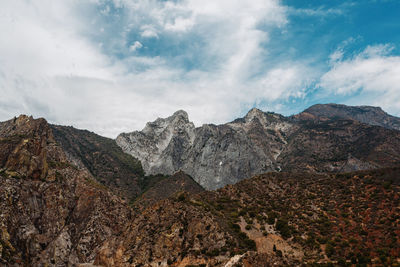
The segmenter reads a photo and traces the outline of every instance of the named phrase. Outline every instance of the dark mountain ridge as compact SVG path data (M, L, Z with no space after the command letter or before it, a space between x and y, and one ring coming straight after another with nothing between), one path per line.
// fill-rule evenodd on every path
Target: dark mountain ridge
M390 115L384 111L380 107L364 106L349 106L337 104L319 104L311 106L304 111L299 114L294 116L294 118L303 119L316 119L320 120L335 119L347 119L352 120L371 125L380 126L384 127L389 129L400 130L400 118Z
M120 195L129 199L135 198L140 195L143 189L143 185L144 173L140 161L125 153L117 145L113 139L106 138L89 131L76 129L72 127L54 125L50 125L55 139L62 147L70 161L74 162L76 166L87 170L101 183L111 188Z

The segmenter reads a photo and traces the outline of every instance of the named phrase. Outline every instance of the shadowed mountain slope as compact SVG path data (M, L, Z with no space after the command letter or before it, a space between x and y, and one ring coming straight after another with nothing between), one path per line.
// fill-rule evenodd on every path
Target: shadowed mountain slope
M146 191L134 202L135 206L140 208L149 206L166 198L174 196L178 193L185 192L193 194L199 193L204 191L204 189L188 175L181 171L179 171L171 176L167 176L154 184Z
M140 161L123 152L113 139L106 138L85 130L81 130L66 126L50 125L56 141L60 144L71 162L72 161L78 166L86 169L101 183L111 188L122 196L132 199L140 195L143 189L143 185L144 173Z

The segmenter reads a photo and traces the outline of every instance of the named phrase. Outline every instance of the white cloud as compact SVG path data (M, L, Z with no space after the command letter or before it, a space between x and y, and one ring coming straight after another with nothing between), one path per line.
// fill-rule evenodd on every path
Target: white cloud
M165 29L169 31L176 32L184 32L189 30L194 26L194 22L192 18L186 18L178 17L174 19L173 23L169 23L169 22L165 24Z
M135 41L130 47L130 51L134 52L135 51L143 47L143 46L139 41Z
M310 77L310 69L302 65L295 65L291 66L287 66L284 68L276 68L267 73L267 75L262 79L260 83L261 87L258 91L259 98L264 99L268 99L274 101L280 99L287 99L291 97L301 98L305 96L305 90L308 86L308 82L309 83L313 81L313 77ZM304 79L305 77L309 77L309 79ZM279 87L279 90L275 89Z
M186 109L197 125L210 122L221 123L240 115L240 107L292 97L303 97L305 85L310 77L302 63L285 62L277 66L265 65L265 45L269 39L268 29L285 26L287 22L285 9L278 0L263 0L241 1L237 0L203 1L188 0L180 2L144 0L140 1L114 0L115 7L123 8L128 17L121 19L121 28L110 28L108 22L110 18L119 19L103 1L91 1L92 4L103 5L103 16L107 16L107 21L99 25L99 18L87 17L76 11L81 10L82 1L29 1L15 0L0 4L0 10L7 15L0 18L0 30L5 37L0 40L0 121L22 113L45 117L52 122L84 128L112 137L123 131L129 131L142 128L146 122L156 117L169 115L178 109ZM141 55L143 44L147 47L146 41L137 38L160 38L167 35L190 47L196 38L201 40L201 52L195 47L179 57L195 56L212 59L206 68L188 70L172 62L161 53L150 56ZM129 54L121 58L105 52L109 42L121 43ZM107 37L100 41L91 39L87 34L91 30L105 34L119 30L125 32L112 38ZM136 29L136 41L128 40L131 29ZM263 31L258 25L264 24Z
M144 25L140 27L141 31L141 37L148 38L158 38L158 35L156 29L151 25Z
M319 86L329 91L337 94L350 96L354 93L360 91L361 99L369 103L357 103L360 104L368 104L380 106L389 111L395 113L400 113L400 57L389 54L394 48L389 45L368 46L363 52L349 59L337 60L329 71L322 76Z

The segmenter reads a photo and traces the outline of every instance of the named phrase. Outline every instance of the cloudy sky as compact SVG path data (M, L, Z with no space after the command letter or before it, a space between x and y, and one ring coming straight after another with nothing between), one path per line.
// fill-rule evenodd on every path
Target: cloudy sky
M169 115L180 108L186 110L196 125L207 123L223 123L244 115L252 107L289 115L296 113L313 104L334 102L355 105L379 105L389 113L400 116L400 0L369 0L349 1L327 0L133 0L2 0L0 6L0 120L5 120L20 114L30 114L36 117L44 117L50 122L88 129L109 137L115 137L119 133L144 128L145 122Z

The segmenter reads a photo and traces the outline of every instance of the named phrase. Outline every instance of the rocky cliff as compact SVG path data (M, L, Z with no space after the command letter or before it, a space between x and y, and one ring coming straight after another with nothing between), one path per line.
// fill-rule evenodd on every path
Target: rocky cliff
M66 156L62 149L56 142L50 127L44 119L35 119L25 116L21 116L0 124L0 263L9 266L63 266L93 262L96 254L103 242L110 236L119 234L131 217L131 212L125 203L104 186L98 183L88 171L77 168Z
M326 105L327 111L322 112L324 106L316 106L296 116L288 117L255 109L250 110L246 116L229 123L218 125L207 124L196 128L189 120L186 112L180 111L167 118L148 123L142 131L120 134L115 141L122 149L140 160L147 174L154 174L158 173L169 174L182 170L190 175L203 187L210 190L222 187L227 184L233 184L249 176L270 171L293 171L332 172L358 170L391 166L400 163L400 132L392 129L396 129L396 121L400 119L388 115L379 109L370 107L353 107ZM385 125L385 128L376 125Z

